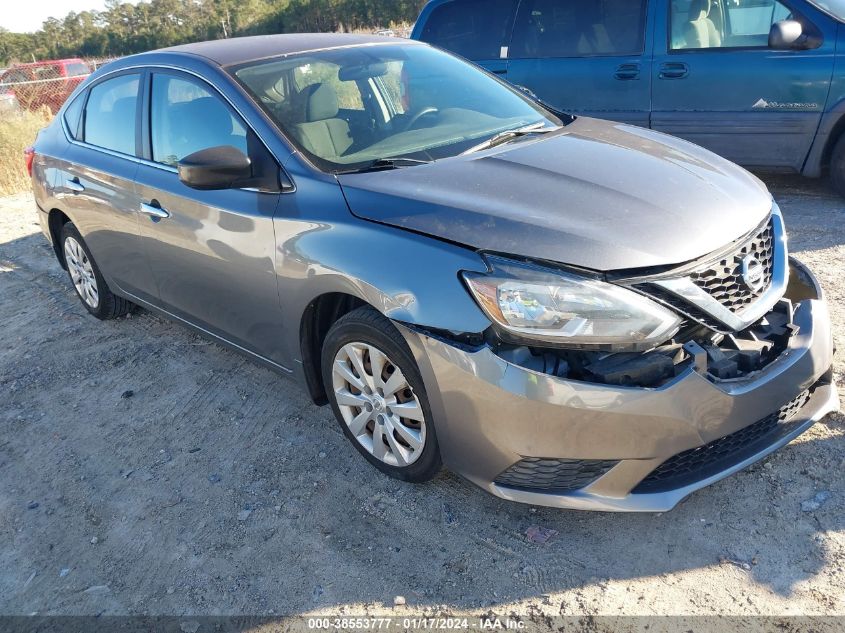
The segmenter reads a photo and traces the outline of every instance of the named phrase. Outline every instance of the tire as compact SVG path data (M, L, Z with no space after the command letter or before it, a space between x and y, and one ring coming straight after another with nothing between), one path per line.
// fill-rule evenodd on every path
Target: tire
M337 419L345 435L374 467L393 478L412 483L423 483L435 477L443 468L433 418L421 374L406 342L392 323L373 308L366 306L349 313L336 322L327 334L322 351L322 375L328 398ZM382 366L380 374L372 368Z
M836 144L831 155L830 166L830 178L832 186L841 196L845 197L845 133L839 139Z
M112 293L108 286L81 235L74 225L68 221L61 229L61 250L71 282L80 301L90 314L101 320L110 320L122 317L131 312L134 306L131 302Z

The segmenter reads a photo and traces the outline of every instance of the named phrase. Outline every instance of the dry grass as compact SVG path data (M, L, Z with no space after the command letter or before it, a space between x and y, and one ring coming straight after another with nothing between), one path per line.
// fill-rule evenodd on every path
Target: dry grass
M31 189L30 180L26 172L23 151L34 142L37 132L47 124L52 116L47 108L34 112L24 111L0 113L0 195L10 195Z

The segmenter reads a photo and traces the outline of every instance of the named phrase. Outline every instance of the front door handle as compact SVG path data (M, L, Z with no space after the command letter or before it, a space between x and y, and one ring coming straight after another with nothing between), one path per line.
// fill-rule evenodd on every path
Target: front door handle
M508 71L506 70L508 69L495 69L491 71L493 74L500 75L506 75Z
M169 212L162 208L158 201L154 200L149 203L142 203L140 209L141 213L150 217L155 222L170 218L171 214Z
M639 63L627 63L619 66L616 70L614 76L617 80L626 81L639 80L640 78L641 67Z
M663 63L660 67L659 78L663 80L680 79L686 78L689 74L689 68L688 64L681 62L669 62L667 63Z
M85 191L85 187L81 184L78 178L74 178L71 180L67 181L66 186L67 189L74 193L81 193Z

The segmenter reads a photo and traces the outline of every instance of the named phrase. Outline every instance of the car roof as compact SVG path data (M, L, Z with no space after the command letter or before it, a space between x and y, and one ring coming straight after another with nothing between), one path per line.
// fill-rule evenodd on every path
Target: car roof
M396 45L402 42L411 45L418 45L414 41L375 35L363 35L320 33L318 34L285 34L244 37L194 43L162 49L153 53L170 52L197 55L205 58L221 66L227 66L262 59L335 48L388 44Z

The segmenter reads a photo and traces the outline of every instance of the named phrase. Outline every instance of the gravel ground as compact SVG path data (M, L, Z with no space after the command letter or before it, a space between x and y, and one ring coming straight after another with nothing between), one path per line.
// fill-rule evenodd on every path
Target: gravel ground
M532 508L499 501L448 473L423 488L397 483L371 469L341 434L328 409L315 408L294 384L173 324L141 311L126 320L102 324L87 315L37 229L31 196L24 195L0 200L0 614L213 614L394 613L488 610L528 615L711 614L845 614L844 417L832 416L765 463L694 495L675 511L661 515L606 515ZM791 227L792 249L815 269L829 294L839 349L845 349L845 203L819 183L777 177L769 180ZM525 534L536 526L555 532L547 543L536 543ZM843 366L840 358L836 379L844 397ZM394 607L395 596L403 596L408 606Z

